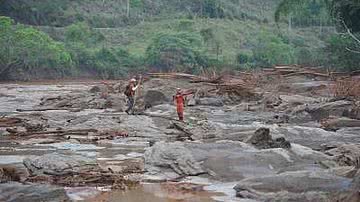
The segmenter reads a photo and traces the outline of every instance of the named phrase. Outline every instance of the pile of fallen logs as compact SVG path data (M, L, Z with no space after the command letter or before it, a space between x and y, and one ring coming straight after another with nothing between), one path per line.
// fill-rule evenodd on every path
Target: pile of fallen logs
M298 76L302 75L318 77L331 78L344 77L348 77L360 75L360 71L346 72L337 72L326 70L322 68L312 67L305 67L297 65L277 65L271 68L265 68L261 70L267 75L279 75L285 77Z
M286 77L304 75L321 77L325 77L327 78L331 76L331 73L329 72L324 73L323 71L318 68L307 67L303 67L295 65L290 66L284 65L279 65L272 68L266 68L262 70L265 74L270 75L277 75Z
M226 94L234 96L252 96L255 94L253 91L256 85L255 86L254 80L250 79L249 75L245 76L240 76L221 74L218 76L215 75L207 77L188 74L178 73L149 73L148 76L155 78L179 79L187 79L191 83L200 83L207 86L214 87L213 89L209 90L209 92L215 92L222 95Z
M331 90L334 97L339 98L349 98L360 99L360 80L353 78L344 78L340 79L337 79L334 84L334 85L331 86Z
M111 169L105 170L100 169L99 167L95 166L94 168L90 168L86 170L82 170L81 172L72 172L66 175L58 175L36 176L31 176L26 179L27 182L37 182L35 183L41 182L50 183L63 186L72 187L83 187L83 186L87 187L92 186L96 187L107 186L111 186L112 189L117 189L124 190L137 184L137 182L126 180L123 174L115 173Z

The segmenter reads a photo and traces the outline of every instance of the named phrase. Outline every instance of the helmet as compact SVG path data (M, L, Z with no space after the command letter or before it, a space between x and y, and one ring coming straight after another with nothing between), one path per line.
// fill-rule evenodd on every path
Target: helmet
M132 82L136 82L136 79L133 78L129 81Z

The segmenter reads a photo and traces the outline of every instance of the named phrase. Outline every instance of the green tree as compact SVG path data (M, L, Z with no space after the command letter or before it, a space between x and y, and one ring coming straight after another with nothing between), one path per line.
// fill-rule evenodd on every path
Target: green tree
M28 69L36 67L54 68L61 69L71 66L71 58L69 53L65 50L64 46L60 43L53 41L48 35L33 28L20 25L15 25L13 20L7 17L0 17L0 77L4 76L11 68L19 68Z
M315 2L326 5L328 9L328 11L333 17L336 23L341 27L345 24L348 27L354 32L360 32L360 0L308 0L304 1L292 0L282 0L277 9L275 13L275 19L278 23L282 15L287 15L295 11L300 7L304 5L308 5Z
M198 62L197 58L199 58L201 42L201 38L200 34L196 33L184 32L178 33L159 33L153 38L152 42L149 46L146 51L146 57L147 63L155 67L159 68L163 70L185 70L189 71L197 66Z
M331 66L336 68L340 68L340 69L349 71L353 70L360 69L360 60L359 53L345 50L349 48L356 50L354 49L356 49L360 50L360 45L356 44L354 44L350 36L344 36L334 35L327 40L327 45L325 49L325 50L328 56L328 61Z
M258 36L256 42L255 47L253 50L253 54L254 60L258 65L263 66L268 66L276 64L291 64L295 62L295 56L294 49L289 45L282 41L282 39L271 33L270 32L262 31Z

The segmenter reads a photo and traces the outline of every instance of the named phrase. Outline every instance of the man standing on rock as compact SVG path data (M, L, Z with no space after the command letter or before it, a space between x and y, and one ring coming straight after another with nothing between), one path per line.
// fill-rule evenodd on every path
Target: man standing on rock
M192 92L188 93L183 93L181 89L179 88L177 88L176 90L176 94L177 95L173 96L174 104L176 105L177 109L178 116L180 121L184 121L184 107L185 97L188 95L192 94Z
M133 109L135 101L134 96L135 98L135 93L137 89L140 85L140 81L135 87L136 79L134 78L132 78L129 83L126 87L124 94L127 96L127 101L128 107L126 111L124 111L128 114L133 114Z

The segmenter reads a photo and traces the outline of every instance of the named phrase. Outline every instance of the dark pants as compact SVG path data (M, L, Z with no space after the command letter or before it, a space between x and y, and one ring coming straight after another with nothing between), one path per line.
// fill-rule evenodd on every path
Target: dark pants
M184 120L184 116L183 112L178 112L179 121L183 121Z
M134 97L133 96L129 96L128 98L127 96L127 103L128 107L126 111L128 113L132 113L134 105Z

